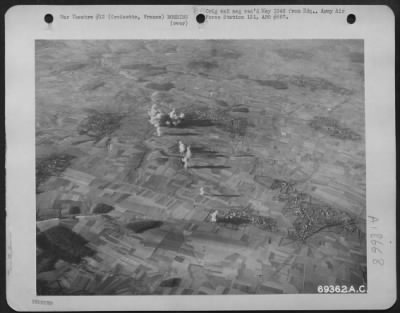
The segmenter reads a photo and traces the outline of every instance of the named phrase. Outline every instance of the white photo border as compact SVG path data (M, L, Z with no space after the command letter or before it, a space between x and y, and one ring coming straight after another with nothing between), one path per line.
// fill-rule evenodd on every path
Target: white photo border
M6 197L7 301L12 308L23 311L86 310L138 310L210 310L349 309L386 309L396 302L396 179L395 124L395 50L394 15L390 8L384 5L376 6L311 6L303 5L298 7L329 8L345 8L346 12L356 14L356 24L350 25L346 22L346 15L316 16L294 16L287 20L262 23L251 21L232 22L228 21L196 23L195 16L209 6L22 6L11 7L5 15L6 97L6 137L7 141L6 164ZM316 294L188 296L36 296L36 290L35 164L35 44L36 39L60 40L70 39L240 39L364 39L365 67L365 91L367 190L367 260L368 292L364 294ZM122 14L129 12L142 13L188 14L190 22L187 27L178 29L155 23L141 25L128 20L108 21L102 23L62 22L58 18L50 28L43 20L44 14L51 13L57 18L60 14L95 14L99 12ZM374 252L371 234L382 234L384 239L383 255ZM297 6L260 6L270 8L297 7ZM373 260L383 258L383 267Z

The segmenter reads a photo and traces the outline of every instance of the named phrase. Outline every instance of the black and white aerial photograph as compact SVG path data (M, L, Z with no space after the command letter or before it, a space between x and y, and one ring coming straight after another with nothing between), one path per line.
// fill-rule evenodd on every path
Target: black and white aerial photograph
M328 291L329 285L356 291L367 291L366 240L366 179L364 77L364 41L347 39L244 40L35 40L36 262L36 295L164 295L314 294Z

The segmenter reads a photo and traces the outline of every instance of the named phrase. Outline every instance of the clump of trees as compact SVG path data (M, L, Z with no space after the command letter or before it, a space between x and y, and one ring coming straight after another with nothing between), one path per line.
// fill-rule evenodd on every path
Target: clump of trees
M172 278L165 280L161 282L160 287L171 287L169 288L177 287L179 286L181 282L181 278Z
M109 212L115 209L114 208L114 207L110 205L102 203L98 203L94 208L93 211L93 213L100 214L104 214Z
M147 230L160 227L163 223L162 221L146 220L142 220L144 221L135 221L127 224L126 227L130 230L136 233L142 233Z
M64 153L60 153L56 154L53 154L42 159L37 160L36 167L36 189L45 181L52 176L59 176L65 169L69 167L71 163L75 156Z
M352 140L354 141L362 139L360 135L349 128L340 125L337 120L329 117L316 116L309 122L309 126L314 129L326 134L332 137L344 140Z
M61 259L67 262L74 263L80 263L83 257L95 255L95 251L85 245L89 242L78 234L74 232L70 229L62 225L58 225L48 229L45 231L37 234L37 245L40 249L44 250L46 254L53 256L55 260Z
M80 207L76 206L74 206L69 209L69 214L77 214L81 213L81 211Z
M98 141L105 137L110 135L120 127L121 121L124 116L120 113L100 112L92 110L94 111L90 111L86 119L84 119L78 127L78 133L81 135L86 135L93 138Z

